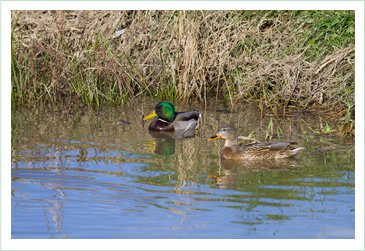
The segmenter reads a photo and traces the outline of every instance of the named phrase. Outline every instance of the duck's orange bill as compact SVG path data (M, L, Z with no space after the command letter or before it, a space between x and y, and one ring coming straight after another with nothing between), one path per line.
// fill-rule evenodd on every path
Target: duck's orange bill
M219 134L217 133L216 135L209 138L208 137L208 141L210 141L221 138Z

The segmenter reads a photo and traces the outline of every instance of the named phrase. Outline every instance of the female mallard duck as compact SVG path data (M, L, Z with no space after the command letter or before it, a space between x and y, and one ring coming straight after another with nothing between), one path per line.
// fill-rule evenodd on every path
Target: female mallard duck
M170 103L166 102L162 102L157 104L154 111L142 120L147 120L158 116L158 118L149 125L149 130L156 131L173 131L182 130L193 129L198 125L198 120L201 116L198 111L176 112L174 106Z
M244 159L248 160L259 159L272 159L287 158L291 157L295 155L299 152L305 147L295 148L291 146L298 143L290 142L264 143L254 143L246 145L241 146L237 146L237 138L236 131L234 127L230 125L226 125L218 128L218 133L214 136L208 139L209 141L221 138L225 140L224 146L221 152L222 159Z

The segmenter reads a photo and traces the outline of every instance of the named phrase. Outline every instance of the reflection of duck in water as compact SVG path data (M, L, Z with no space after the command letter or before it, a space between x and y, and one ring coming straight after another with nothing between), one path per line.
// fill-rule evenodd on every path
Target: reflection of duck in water
M154 111L143 119L146 120L156 117L158 118L150 124L149 129L151 131L173 131L193 129L198 125L198 121L201 115L198 111L176 112L174 106L170 103L166 102L162 102L157 104Z
M285 171L290 170L292 166L293 167L300 166L299 162L293 158L285 158L283 159L254 160L237 160L221 159L221 162L224 168L232 168L232 166L239 166L245 169L252 171Z
M213 178L219 189L235 189L237 180L237 166L238 166L235 161L231 160L227 160L221 159L221 161L223 168L223 175L218 176L214 175L208 175L208 178Z
M301 165L295 159L291 158L281 159L259 160L241 160L221 159L221 163L223 167L223 175L219 176L212 175L208 175L208 178L213 178L220 189L235 189L237 180L237 168L239 167L245 169L249 171L286 171L291 169L291 167L297 166Z
M261 160L274 159L287 158L291 157L295 155L299 152L305 147L295 148L291 146L298 143L290 142L264 143L254 143L246 145L240 146L237 145L237 136L236 131L234 127L230 125L220 126L216 135L207 140L214 140L220 138L224 139L225 143L223 148L221 152L221 157L224 159L230 159Z
M155 139L153 143L153 148L155 153L161 155L171 155L175 153L175 143L176 139L191 138L195 137L195 129L193 128L188 130L184 131L183 130L171 132L167 131L160 132L154 131L149 131L150 135Z

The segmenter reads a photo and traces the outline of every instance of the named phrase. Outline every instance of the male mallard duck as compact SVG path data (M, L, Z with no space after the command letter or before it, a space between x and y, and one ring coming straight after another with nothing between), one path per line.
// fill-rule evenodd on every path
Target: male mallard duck
M234 127L230 125L220 126L216 135L208 139L209 141L221 138L225 140L224 146L221 152L221 157L224 159L244 159L248 160L253 159L272 159L287 158L291 157L295 155L299 152L305 147L295 148L291 146L298 143L290 142L264 143L254 143L246 145L241 146L237 146L237 138L236 131Z
M154 111L142 120L147 120L158 116L158 118L149 125L149 130L156 131L173 131L182 130L193 129L198 125L198 120L201 116L198 111L176 112L174 106L170 103L166 102L162 102L157 104Z

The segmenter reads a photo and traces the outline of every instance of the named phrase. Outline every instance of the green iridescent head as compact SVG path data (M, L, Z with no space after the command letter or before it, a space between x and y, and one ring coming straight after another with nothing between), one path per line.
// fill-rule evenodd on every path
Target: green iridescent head
M158 116L162 119L168 122L172 122L175 120L176 114L174 106L170 103L166 102L162 102L157 104L154 111L143 119L145 120Z

